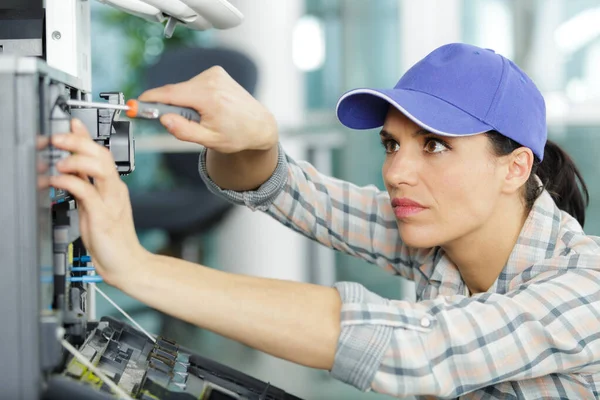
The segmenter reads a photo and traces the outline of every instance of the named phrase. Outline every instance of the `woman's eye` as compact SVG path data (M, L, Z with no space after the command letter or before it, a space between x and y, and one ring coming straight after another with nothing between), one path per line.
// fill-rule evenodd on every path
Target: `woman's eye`
M382 145L385 149L385 153L390 154L395 152L399 150L399 145L396 141L392 140L382 140Z
M444 151L448 150L448 146L439 140L435 139L428 139L425 144L425 151L432 154L436 153L440 153Z

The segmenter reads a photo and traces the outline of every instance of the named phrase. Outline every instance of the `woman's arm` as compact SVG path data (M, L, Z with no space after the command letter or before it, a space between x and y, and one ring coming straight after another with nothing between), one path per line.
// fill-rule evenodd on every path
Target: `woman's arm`
M200 173L210 190L232 202L266 212L285 225L327 246L366 260L410 279L414 278L411 259L414 251L404 246L400 238L388 195L373 186L361 187L320 174L310 164L292 161L278 144L278 128L273 115L220 68L214 67L188 81L150 90L140 96L141 101L157 101L196 109L202 117L201 124L193 123L176 114L163 116L161 121L174 136L181 140L201 144Z
M244 192L243 191L255 190L267 181L274 171L277 165L278 147L275 145L266 150L248 150L231 154L222 153L212 150L208 150L206 156L206 171L211 180L222 189Z
M208 268L182 260L170 257L147 254L129 267L127 274L120 274L112 283L126 293L153 308L280 358L310 367L328 370L332 367L340 330L340 317L341 301L338 292L333 288L301 283L232 274Z
M209 149L207 160L207 170L213 181L222 188L238 191L244 191L256 189L270 177L276 165L277 157L278 127L273 115L220 67L215 66L186 81L145 91L140 97L140 101L159 102L194 108L201 116L200 124L191 122L178 115L165 115L160 119L170 133L180 140L199 144Z
M72 153L68 158L59 162L57 168L61 175L51 177L50 184L71 193L77 200L81 237L86 248L91 255L96 271L107 283L118 287L128 294L157 309L279 357L316 368L331 369L339 333L340 297L335 289L313 285L230 274L172 258L153 255L147 252L140 244L135 231L127 187L120 178L114 166L114 160L109 150L93 141L81 122L73 120L73 134L55 135L52 139L53 146Z
M594 375L599 373L598 358L600 351L600 320L597 313L600 308L600 255L575 255L547 260L523 272L527 282L505 294L484 293L473 296L442 296L417 303L385 300L355 283L337 284L342 300L340 339L332 374L337 378L362 390L368 389L398 397L426 395L444 398L456 398L473 391L508 382L520 387L527 393L544 393L549 398L593 398L592 388L566 374ZM536 270L544 272L532 278L529 274ZM509 384L507 398L514 392Z
M308 162L296 161L287 155L281 143L278 147L276 167L268 180L255 190L245 191L226 190L217 185L208 169L208 161L214 152L205 149L201 150L199 166L200 175L212 192L236 204L262 211L293 230L326 246L360 258L409 279L414 279L413 265L418 254L418 250L407 247L401 239L388 194L373 185L363 187L322 174Z

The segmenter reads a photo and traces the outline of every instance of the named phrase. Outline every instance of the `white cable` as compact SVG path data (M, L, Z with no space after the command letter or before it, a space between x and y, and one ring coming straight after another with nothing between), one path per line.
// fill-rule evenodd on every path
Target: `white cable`
M106 376L102 371L95 366L82 354L66 340L60 335L59 339L63 347L69 351L77 360L83 364L114 391L121 399L130 400L134 399L129 395L113 381Z
M94 284L93 288L118 310L136 327L142 332L154 343L156 343L156 340L153 335L152 335L148 332L142 327L127 313L120 307L111 299L100 289L95 285Z

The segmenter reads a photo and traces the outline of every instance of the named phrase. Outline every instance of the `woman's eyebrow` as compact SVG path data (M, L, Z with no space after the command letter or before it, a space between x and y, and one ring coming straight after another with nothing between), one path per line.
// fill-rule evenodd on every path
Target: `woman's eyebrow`
M394 139L394 135L392 134L388 131L384 129L382 129L379 134L382 140L383 139ZM419 136L431 135L432 133L431 132L424 129L418 129L417 131L413 132L412 136L414 137Z
M413 133L413 137L417 136L421 136L430 135L433 133L429 131L424 129L420 129Z
M382 129L379 134L382 140L387 139L392 139L393 137L389 132L384 129Z

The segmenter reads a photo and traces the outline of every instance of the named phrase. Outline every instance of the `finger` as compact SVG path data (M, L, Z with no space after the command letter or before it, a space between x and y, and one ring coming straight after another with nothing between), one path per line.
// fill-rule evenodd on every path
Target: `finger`
M50 184L55 188L65 190L75 196L77 200L83 208L90 210L91 209L100 209L103 205L102 200L96 188L91 183L73 175L59 175L50 177Z
M95 184L102 195L106 195L110 190L110 186L121 179L115 180L118 176L114 162L109 164L99 158L76 154L68 157L58 162L56 168L60 173L77 175L80 179L89 181L89 178L93 178Z
M84 137L92 141L91 136L87 128L81 120L74 118L71 121L71 130L73 135L78 136Z
M139 101L150 102L158 102L172 105L196 108L201 93L198 87L192 85L189 81L175 84L171 84L149 90L143 93L138 98Z
M161 117L160 121L171 134L180 140L200 144L210 148L216 144L220 136L213 131L195 122L189 120L177 114L167 114Z
M36 148L38 151L46 149L48 146L50 141L48 136L37 136L36 143Z
M50 187L50 176L46 175L40 175L42 176L38 176L37 183L38 190L42 190L47 189Z
M110 152L107 148L93 141L90 137L83 134L78 129L72 134L60 134L52 136L52 144L57 148L68 151L72 153L80 154L100 159L105 163L110 163L114 165L114 161ZM83 131L87 134L87 130Z
M84 180L93 184L94 184L94 183L91 178L87 175L81 173L76 175L78 176L78 177Z
M77 119L72 119L72 134L76 136L80 136L86 138L91 138L86 126L81 120ZM88 174L84 173L78 173L77 176L86 181L91 183L91 178ZM111 153L111 166L114 166L114 161ZM100 145L101 148L105 146Z
M48 163L43 161L38 161L37 164L37 171L38 175L42 175L47 173L48 172L50 168Z
M91 141L93 141L85 124L80 120L76 118L72 118L70 122L70 132L66 132L56 133L47 139L47 144L53 144L54 146L55 139L59 138L63 136L79 136L84 137ZM44 143L43 139L38 139L38 146L40 146Z

